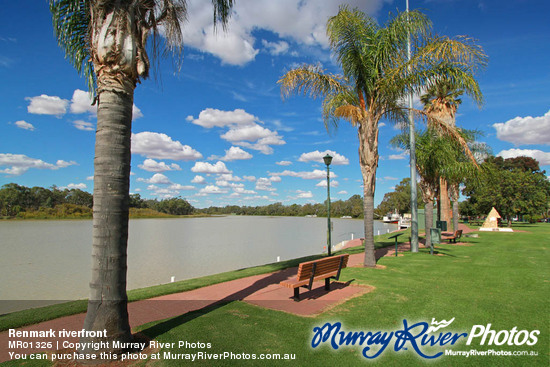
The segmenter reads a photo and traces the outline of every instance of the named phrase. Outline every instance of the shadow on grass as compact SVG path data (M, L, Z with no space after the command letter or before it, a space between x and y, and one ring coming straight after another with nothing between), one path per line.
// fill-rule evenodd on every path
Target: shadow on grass
M236 291L220 300L186 300L184 306L189 306L198 305L198 307L193 307L193 310L183 313L179 316L174 317L143 329L139 328L139 332L144 334L153 339L175 328L218 309L226 305L235 301L241 301L255 293L268 287L274 285L278 286L280 282L289 278L297 274L297 267L293 267L278 271L256 281L247 287ZM300 296L300 300L315 300L325 295L329 292L347 287L354 281L353 279L346 282L331 282L329 291L325 290L323 286L318 286L312 290L303 292ZM288 299L255 301L251 303L256 304L264 302L271 303L289 302L292 297L292 290L289 289Z

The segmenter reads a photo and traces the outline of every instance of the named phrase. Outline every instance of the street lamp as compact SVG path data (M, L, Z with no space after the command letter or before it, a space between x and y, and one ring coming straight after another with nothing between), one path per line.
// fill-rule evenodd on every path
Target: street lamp
M331 256L331 231L330 208L330 169L329 167L332 161L333 157L328 154L327 155L323 157L324 163L326 164L327 168L327 213L328 233L327 237L328 251L328 256Z

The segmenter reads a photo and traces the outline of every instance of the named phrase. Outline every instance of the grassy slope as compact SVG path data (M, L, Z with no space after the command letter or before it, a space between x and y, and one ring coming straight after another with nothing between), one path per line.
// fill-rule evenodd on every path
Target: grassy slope
M479 238L465 238L472 246L442 245L439 251L446 256L431 256L426 252L414 255L409 253L402 257L387 257L379 261L386 269L347 268L343 273L342 279L375 286L375 291L349 301L317 317L305 318L237 302L210 308L140 327L141 331L161 342L210 342L212 349L170 349L174 353L212 352L255 353L292 353L296 355L296 361L272 361L261 365L329 365L362 366L367 364L391 366L420 365L427 363L411 351L394 352L390 348L377 359L368 362L361 356L359 347L345 347L335 351L325 345L314 350L310 348L313 327L329 322L341 321L346 331L360 331L396 330L402 327L402 321L405 317L409 322L456 319L448 330L469 333L473 325L491 323L493 330L509 330L516 326L520 330L541 330L538 342L534 347L480 346L479 339L467 347L464 340L449 349L458 350L534 350L539 352L539 357L441 357L431 363L443 366L549 366L550 331L548 311L549 301L549 246L550 224L539 224L519 227L529 233L481 233ZM259 365L258 361L207 361L203 360L192 364L202 366ZM152 365L182 365L182 361L166 360Z

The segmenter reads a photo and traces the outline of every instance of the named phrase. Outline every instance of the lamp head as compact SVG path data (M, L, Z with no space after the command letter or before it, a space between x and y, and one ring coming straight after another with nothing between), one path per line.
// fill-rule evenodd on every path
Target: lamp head
M323 158L325 165L329 166L331 164L333 157L328 154L327 155L323 157Z

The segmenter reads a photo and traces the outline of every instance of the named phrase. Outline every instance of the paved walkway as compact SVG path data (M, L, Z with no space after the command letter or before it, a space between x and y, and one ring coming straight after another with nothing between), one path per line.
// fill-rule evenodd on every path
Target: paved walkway
M330 292L324 290L324 282L315 282L312 291L301 291L301 302L295 302L291 297L293 291L278 284L282 281L294 277L297 273L297 267L276 272L244 278L205 287L186 292L178 293L130 303L128 305L130 324L132 328L147 323L173 317L214 305L234 301L242 301L259 306L304 316L312 316L323 312L349 299L371 291L373 287L355 285L352 281L341 277L341 282L332 282ZM81 330L84 322L85 314L78 314L24 327L17 330ZM17 350L8 350L8 341L17 338L9 338L8 331L0 333L0 363L9 360L9 353ZM350 255L348 266L362 266L364 253ZM376 258L395 255L394 246L376 250ZM46 341L60 342L64 341L77 342L77 338L53 338ZM362 240L358 239L349 242L346 247L360 246ZM410 250L410 244L404 243L398 246L400 252ZM45 350L25 349L25 354L39 352ZM25 338L26 341L44 341L44 339Z

